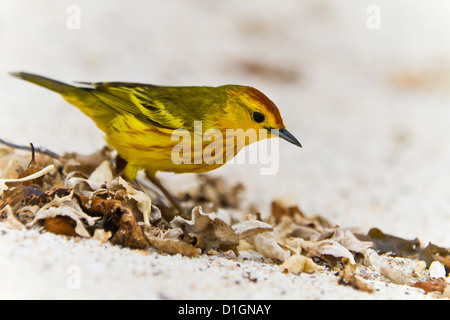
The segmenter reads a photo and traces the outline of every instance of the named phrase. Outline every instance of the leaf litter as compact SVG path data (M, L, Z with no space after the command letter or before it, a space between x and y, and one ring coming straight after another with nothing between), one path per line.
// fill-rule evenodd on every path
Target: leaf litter
M337 278L337 283L370 293L374 292L374 281L380 281L419 288L438 297L450 297L450 250L430 243L424 248L418 239L408 240L386 234L375 228L364 234L334 226L321 216L308 216L297 206L287 206L276 200L272 202L271 211L267 218L250 208L241 208L244 185L229 186L224 179L202 174L198 175L198 185L178 196L186 213L179 215L164 204L165 200L146 183L140 187L123 179L120 175L124 165L110 148L106 147L90 155L67 153L60 156L53 154L36 153L32 144L31 153L0 145L0 222L11 228L37 228L43 232L50 232L71 237L84 237L138 250L156 249L165 254L179 254L190 257L202 255L220 255L231 258L255 259L279 266L279 271L296 275L304 273L333 272Z

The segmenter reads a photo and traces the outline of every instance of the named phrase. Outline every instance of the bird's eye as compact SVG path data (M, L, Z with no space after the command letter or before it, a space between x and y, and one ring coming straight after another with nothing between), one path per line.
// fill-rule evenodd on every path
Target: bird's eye
M253 114L253 118L255 122L260 123L264 121L265 119L264 115L258 112L254 112Z

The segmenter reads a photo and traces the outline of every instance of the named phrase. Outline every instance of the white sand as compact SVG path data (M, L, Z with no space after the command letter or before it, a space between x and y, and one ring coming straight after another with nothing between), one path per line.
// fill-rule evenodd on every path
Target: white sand
M288 129L305 145L302 150L282 142L280 167L277 175L261 177L258 165L229 165L217 170L214 174L227 175L231 181L244 181L249 202L256 202L267 215L269 202L276 197L299 206L308 214L320 214L336 224L365 232L372 227L409 239L419 237L425 244L429 241L442 246L450 246L450 165L450 22L448 18L450 4L446 1L376 1L381 10L381 30L368 30L366 9L373 1L357 0L340 3L330 0L280 1L126 1L2 1L0 6L0 137L16 143L41 145L58 152L73 151L88 153L103 146L102 134L87 118L55 94L7 76L7 71L30 71L69 81L127 81L177 85L215 85L237 83L255 86L264 92L280 107ZM88 298L102 297L111 298L285 298L317 298L427 298L415 289L381 285L373 296L334 284L337 278L320 275L298 277L274 272L271 266L261 267L262 279L254 283L242 279L244 273L260 264L247 262L236 268L236 262L218 258L184 259L152 253L148 256L111 246L103 246L87 241L67 240L51 235L38 235L32 232L9 232L0 236L1 297ZM82 274L81 290L67 290L68 265L78 265ZM71 30L66 27L68 6L74 4L81 9L81 29ZM277 72L248 73L241 65L250 62L274 68ZM189 177L166 174L163 178L175 189L182 188Z
M375 292L371 294L337 285L337 277L324 273L295 275L281 273L277 266L230 257L204 256L200 258L189 258L178 255L171 256L151 251L147 256L139 251L134 251L107 244L103 245L93 240L66 239L49 233L40 234L35 231L16 231L0 229L0 271L2 275L0 298L5 299L23 298L28 299L218 299L235 299L239 300L262 299L427 299L422 290L404 286L387 285L381 282L375 282Z

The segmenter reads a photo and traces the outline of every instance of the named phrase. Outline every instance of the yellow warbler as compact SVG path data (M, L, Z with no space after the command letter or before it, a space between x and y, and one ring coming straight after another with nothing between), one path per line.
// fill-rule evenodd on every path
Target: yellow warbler
M163 86L135 83L117 82L83 83L79 86L71 85L30 73L19 72L12 75L52 90L62 95L65 100L79 108L83 113L90 117L106 135L106 140L127 163L124 174L127 179L134 180L139 170L143 169L148 177L157 185L178 209L179 205L156 178L156 171L163 171L180 173L195 172L205 172L218 168L237 154L244 146L259 140L272 137L272 133L294 144L301 147L297 139L286 130L278 109L272 101L255 88L237 85L226 85L217 87L195 86L187 87ZM224 148L208 148L208 154L217 161L197 161L199 153L205 152L210 144L203 140L195 146L195 140L187 143L195 149L191 154L184 154L184 161L174 161L174 150L179 143L179 139L174 139L174 133L181 130L179 137L184 133L192 134L196 131L195 122L201 122L200 134L204 134L212 129L225 135L228 129L247 131L251 129L256 130L256 138L251 141L242 136L236 140L219 142Z

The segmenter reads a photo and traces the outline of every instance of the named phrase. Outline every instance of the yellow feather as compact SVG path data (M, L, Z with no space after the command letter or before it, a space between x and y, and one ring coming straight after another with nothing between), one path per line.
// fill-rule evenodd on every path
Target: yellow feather
M269 133L265 137L257 136L257 140L270 137L270 129L286 130L277 107L261 92L251 87L232 85L216 87L166 87L143 84L114 82L90 83L85 86L74 86L40 76L27 73L14 73L13 75L60 93L67 101L76 106L94 121L105 134L107 141L128 163L123 174L132 181L141 168L151 177L155 177L156 171L164 171L180 173L191 172L204 172L216 169L234 157L242 148L252 142L240 136L230 141L225 141L227 130L264 130ZM214 146L211 139L201 136L213 128L223 135L223 141L218 140ZM186 142L171 137L180 129L192 138ZM285 139L295 144L301 145L290 133ZM196 132L195 125L196 121L201 121L201 132ZM200 144L196 143L196 138L200 138ZM179 158L186 160L180 162Z

